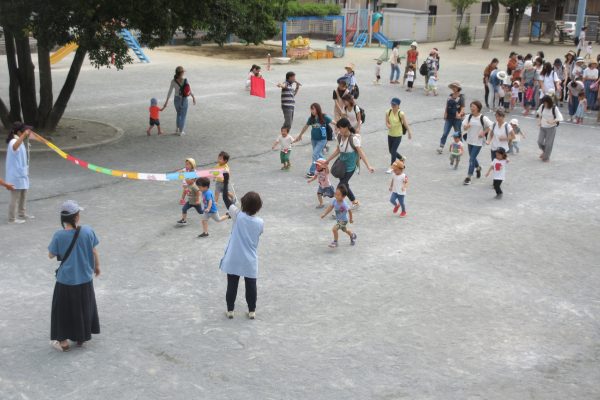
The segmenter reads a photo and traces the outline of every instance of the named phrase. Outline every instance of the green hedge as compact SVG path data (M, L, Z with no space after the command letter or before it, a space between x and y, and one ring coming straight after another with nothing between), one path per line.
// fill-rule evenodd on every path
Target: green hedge
M291 17L300 16L318 16L339 15L341 12L341 6L334 4L306 3L300 3L297 1L290 1L287 5L287 15Z

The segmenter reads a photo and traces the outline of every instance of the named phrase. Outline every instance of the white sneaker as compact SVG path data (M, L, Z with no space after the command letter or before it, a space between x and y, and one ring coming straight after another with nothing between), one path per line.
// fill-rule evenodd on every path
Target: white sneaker
M16 219L13 221L9 221L9 224L22 224L26 222L24 219Z
M389 169L384 173L388 174L391 174L393 170L391 168Z
M31 215L25 215L23 216L19 216L20 219L27 220L35 219L35 216Z
M256 315L256 313L254 312L248 312L248 317L249 319L254 320Z
M179 135L181 136L185 135L185 133L182 129L182 131L180 131Z
M228 319L233 319L234 317L234 311L226 311L225 314Z

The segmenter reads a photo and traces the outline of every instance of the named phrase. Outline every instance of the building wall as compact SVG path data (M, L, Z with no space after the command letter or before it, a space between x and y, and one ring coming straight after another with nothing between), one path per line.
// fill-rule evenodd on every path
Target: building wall
M406 9L410 9L429 12L431 5L437 9L436 15L447 15L456 14L456 11L452 9L452 5L446 0L382 0L378 3L385 5L387 7L394 7ZM465 12L472 14L482 14L482 4L487 1L480 1L469 7ZM506 13L506 9L504 6L500 6L500 14ZM600 0L595 0L599 2Z

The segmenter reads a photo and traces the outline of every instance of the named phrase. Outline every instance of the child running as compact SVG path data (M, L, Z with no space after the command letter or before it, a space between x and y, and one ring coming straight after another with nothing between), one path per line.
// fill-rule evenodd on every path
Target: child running
M345 232L350 238L350 243L353 247L356 243L357 235L347 228L348 223L353 224L353 214L350 205L346 199L348 194L348 190L345 185L340 184L335 193L335 197L330 205L321 216L321 219L325 218L332 210L335 210L336 223L332 229L334 240L329 245L330 248L338 248L338 242L339 230Z
M229 214L225 215L227 216L220 217L213 193L209 188L210 186L210 179L202 177L196 180L196 184L199 188L202 193L204 201L204 212L202 222L203 229L203 233L197 236L200 238L204 238L209 236L208 229L208 220L211 218L217 222L221 222L229 218Z
M282 165L281 170L287 170L291 167L290 158L292 148L292 144L295 140L293 136L289 135L289 128L284 125L281 129L281 133L272 145L272 149L275 150L278 144L280 147L280 161Z
M404 162L400 160L396 160L392 165L392 170L393 172L389 190L391 194L390 202L394 205L393 213L397 213L401 207L401 212L399 216L403 218L407 216L405 204L405 199L408 183L408 179L404 172L405 166Z
M230 173L230 169L228 164L230 156L227 152L221 151L218 155L217 163L214 168L222 170L222 173ZM219 198L223 190L223 182L224 178L221 176L215 177L215 194L214 192L215 199L215 203L218 204ZM229 192L228 195L231 201L235 204L234 194L231 192Z
M185 205L186 203L186 196L188 193L188 186L192 184L194 184L195 180L193 179L187 179L183 181L183 187L182 194L180 200L180 205ZM189 158L185 159L185 168L178 171L179 172L191 172L196 170L196 163L194 159L192 158Z
M493 161L488 171L485 176L488 177L493 170L493 185L496 192L496 199L501 199L503 195L501 188L501 184L506 178L506 166L509 161L505 149L500 147L496 151L496 156Z
M201 197L200 190L194 181L195 180L190 180L190 182L187 186L187 194L188 198L187 202L183 206L181 219L176 224L183 225L187 224L187 212L190 208L194 208L199 214L203 215L203 210L201 204Z
M324 208L323 197L334 198L334 189L329 179L329 168L327 163L325 159L321 158L316 161L316 174L306 182L310 183L318 179L319 188L318 186L317 195L319 204L315 207L318 209Z
M464 151L463 145L461 141L461 135L458 131L453 134L453 141L449 144L450 160L450 166L457 170L459 165L460 159Z
M151 136L151 132L154 126L157 126L158 134L159 135L163 134L162 133L160 125L160 107L157 106L157 99L152 97L149 109L149 126L146 132L148 136Z
M513 130L514 135L514 139L509 142L509 149L508 154L513 154L516 152L517 155L520 151L520 144L521 138L526 138L524 132L520 129L519 124L519 120L515 119L510 120L510 124Z

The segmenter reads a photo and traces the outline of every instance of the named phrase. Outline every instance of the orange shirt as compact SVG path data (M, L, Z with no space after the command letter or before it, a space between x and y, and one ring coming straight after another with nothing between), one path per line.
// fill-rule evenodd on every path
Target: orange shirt
M417 50L415 50L411 49L407 51L407 63L416 63L417 59L417 58L419 54Z
M150 107L149 108L150 114L150 118L155 120L159 120L159 118L160 108L157 106L152 106Z

